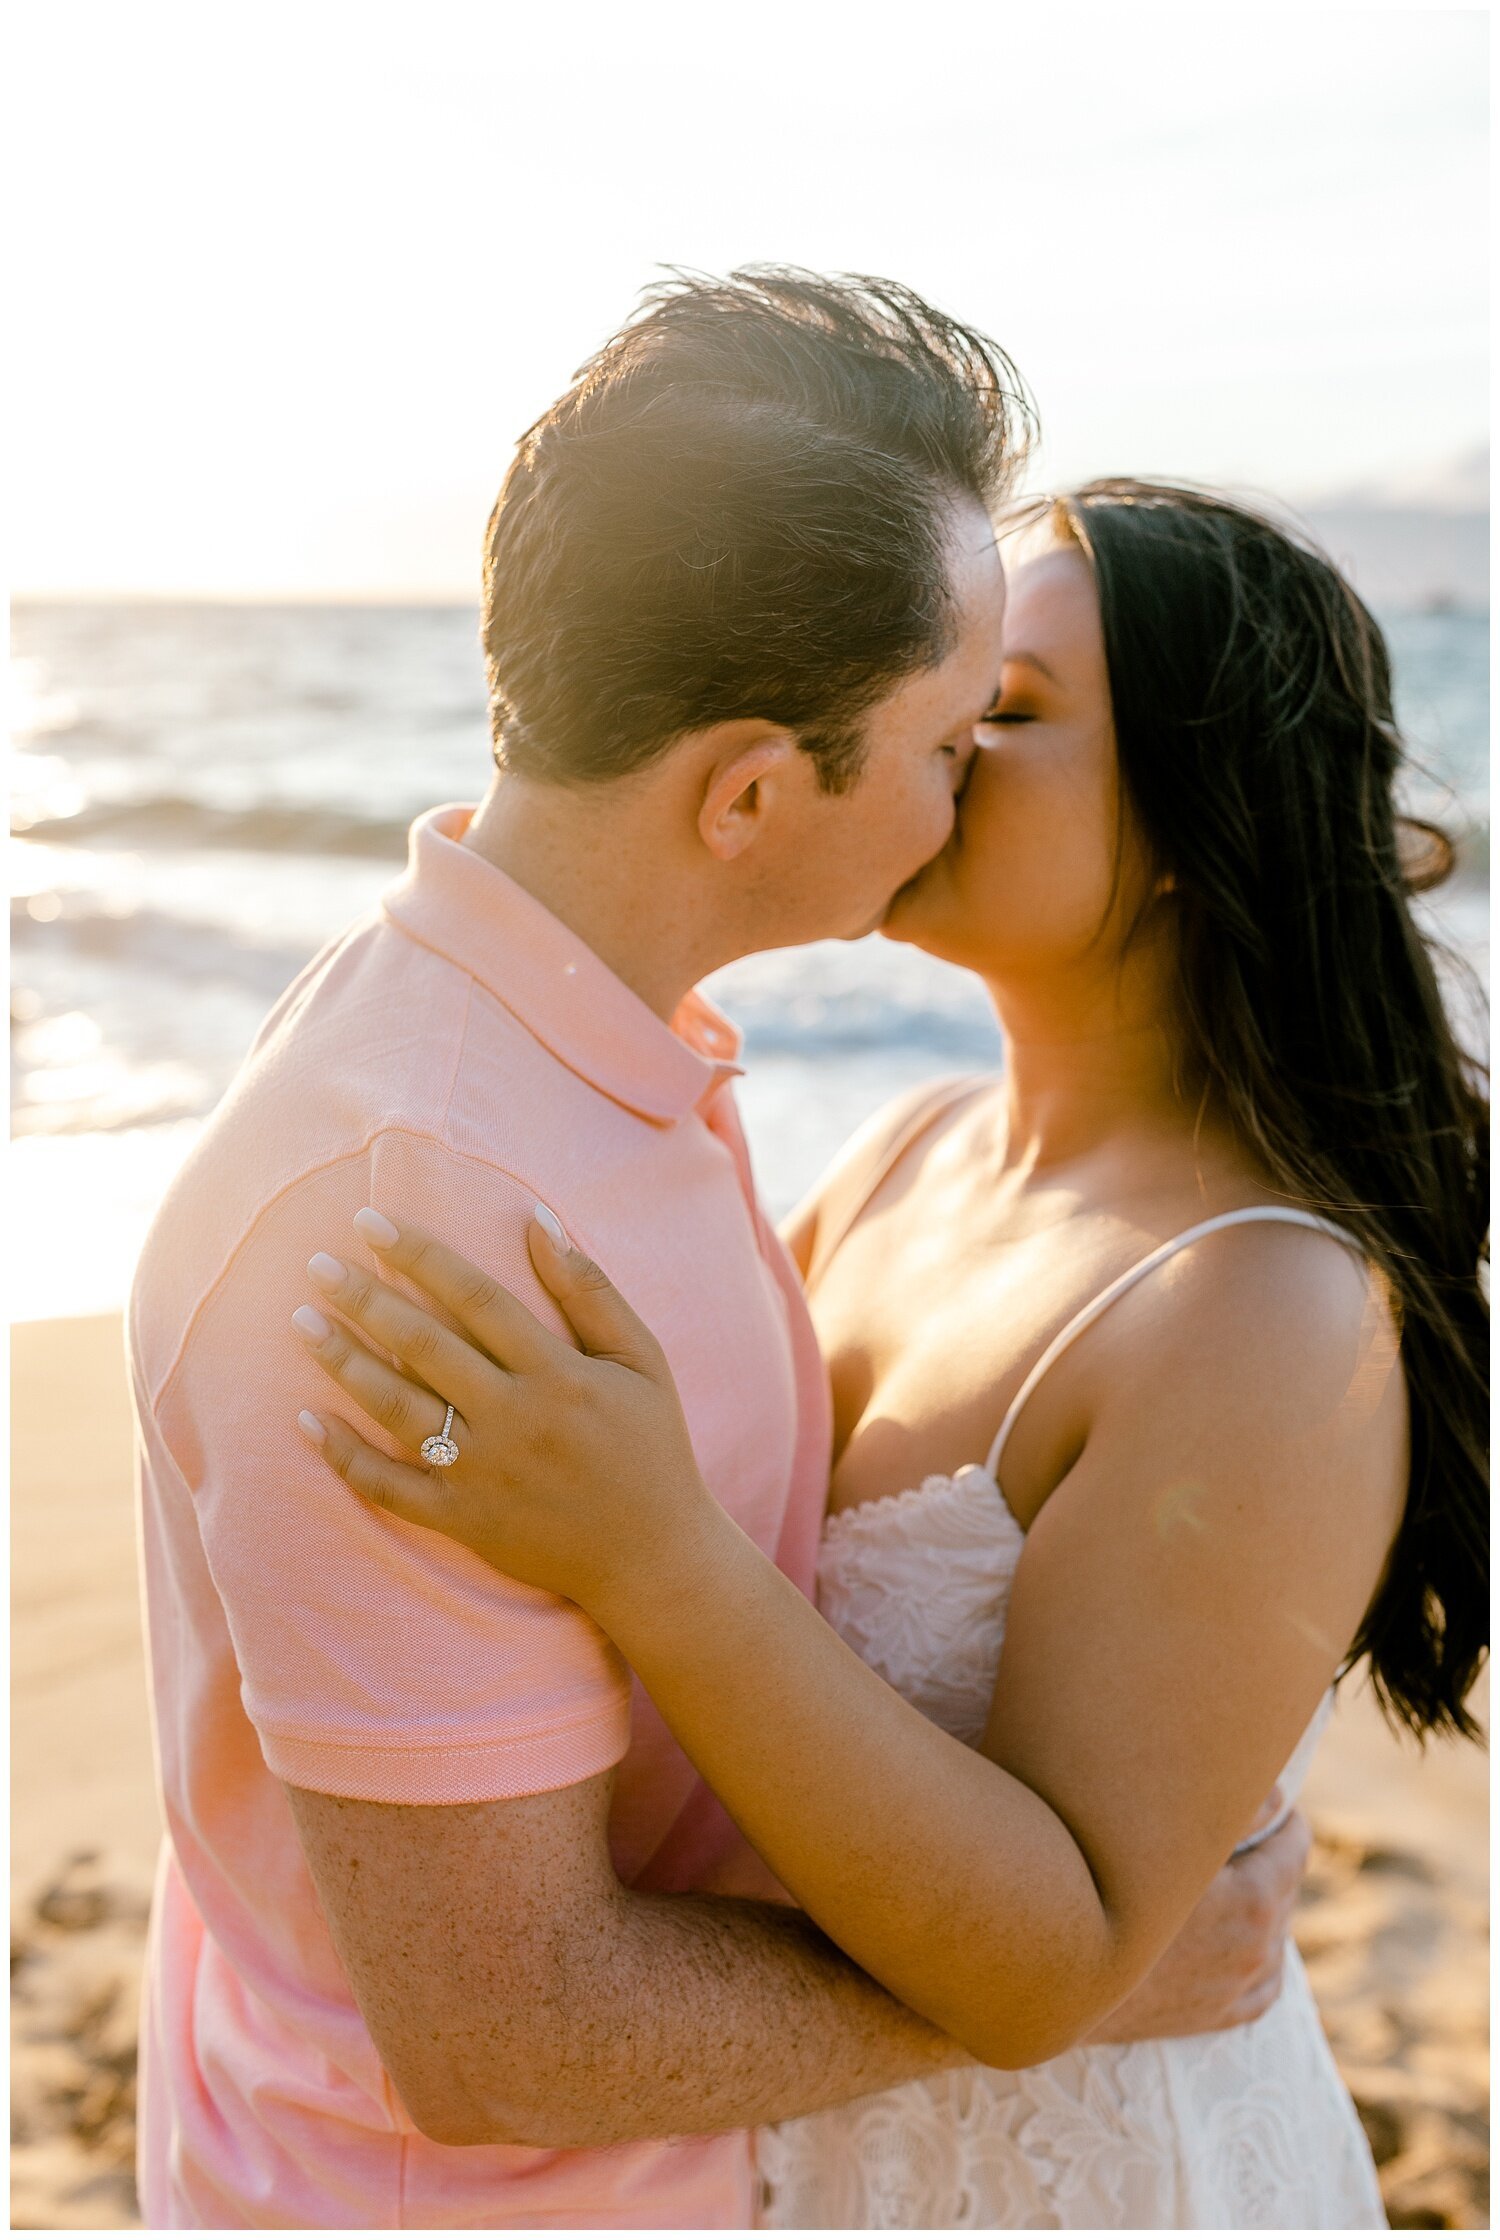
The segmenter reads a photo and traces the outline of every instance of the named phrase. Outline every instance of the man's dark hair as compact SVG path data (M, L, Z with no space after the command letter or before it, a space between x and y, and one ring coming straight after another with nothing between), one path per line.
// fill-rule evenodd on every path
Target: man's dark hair
M580 371L571 389L524 435L488 525L483 626L497 762L529 777L562 782L607 779L641 768L688 731L733 718L760 717L793 731L831 792L853 782L867 710L903 680L941 661L954 640L952 507L965 499L988 505L1007 491L1034 422L1020 379L997 346L891 281L757 266L720 280L680 274L647 292L637 313Z

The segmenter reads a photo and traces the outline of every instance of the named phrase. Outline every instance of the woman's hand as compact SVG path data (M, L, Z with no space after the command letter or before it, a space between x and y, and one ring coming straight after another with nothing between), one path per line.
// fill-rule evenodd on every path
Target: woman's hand
M380 1509L460 1541L508 1575L575 1600L599 1618L613 1588L660 1571L683 1554L693 1531L725 1520L700 1479L677 1392L660 1346L594 1264L568 1241L555 1216L539 1205L527 1235L533 1266L577 1334L580 1351L549 1331L511 1293L462 1256L413 1224L400 1228L368 1207L355 1217L354 1228L385 1264L415 1284L459 1322L461 1334L393 1287L319 1252L308 1271L344 1320L333 1324L315 1308L300 1307L292 1320L308 1349L350 1397L412 1453L413 1462L392 1461L337 1415L301 1413L298 1424L353 1490ZM449 1402L458 1459L448 1467L426 1466L416 1459L425 1440L443 1432ZM395 1369L372 1346L397 1357Z

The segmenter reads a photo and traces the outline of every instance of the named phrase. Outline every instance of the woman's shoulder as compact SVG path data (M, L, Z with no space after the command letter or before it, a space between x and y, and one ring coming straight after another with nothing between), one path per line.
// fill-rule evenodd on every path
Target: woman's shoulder
M1124 1271L1117 1288L1124 1293L1101 1326L1131 1340L1173 1341L1203 1352L1278 1327L1306 1345L1337 1344L1378 1310L1391 1320L1390 1287L1358 1236L1345 1223L1301 1203L1227 1134L1208 1125L1186 1136L1178 1130L1121 1141L1077 1180L1080 1210L1105 1216L1103 1251Z
M1379 1420L1398 1436L1402 1417L1398 1322L1389 1286L1355 1243L1304 1221L1262 1218L1215 1225L1172 1254L1150 1279L1136 1285L1102 1327L1107 1339L1098 1390L1114 1404L1152 1411L1169 1404L1180 1421L1194 1417L1232 1439L1254 1424L1254 1445L1302 1438L1316 1424L1321 1440L1364 1439Z
M1355 1237L1292 1206L1276 1206L1258 1200L1205 1218L1165 1263L1159 1297L1168 1322L1189 1329L1200 1327L1205 1313L1223 1328L1260 1325L1268 1316L1283 1323L1300 1338L1336 1337L1359 1325L1375 1302L1385 1302L1385 1284Z
M830 1253L906 1149L929 1131L940 1132L942 1124L995 1080L991 1075L952 1075L905 1090L875 1111L847 1140L809 1192L782 1225L782 1233L804 1276Z

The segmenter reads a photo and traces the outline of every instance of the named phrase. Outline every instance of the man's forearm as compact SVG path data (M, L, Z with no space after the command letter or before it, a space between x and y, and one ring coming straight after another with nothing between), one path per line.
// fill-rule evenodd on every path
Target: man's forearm
M428 1808L371 1803L288 1787L289 1801L335 1944L373 2040L415 2124L443 2143L603 2146L631 2139L739 2129L836 2104L964 2061L961 2049L879 1987L793 1907L719 1896L641 1894L620 1885L606 1838L612 1776L599 1775L568 1789L491 1804Z
M458 2121L441 2116L436 2129L449 2142L597 2148L635 2139L748 2128L833 2106L968 2061L963 2049L901 2005L846 1958L806 1916L790 1906L710 1896L643 1895L622 1889L607 1933L600 1933L596 1961L570 1938L562 1994L552 2005L543 2042L529 2026L519 2071L488 2028L476 2031L470 2048L450 2030L444 2056Z

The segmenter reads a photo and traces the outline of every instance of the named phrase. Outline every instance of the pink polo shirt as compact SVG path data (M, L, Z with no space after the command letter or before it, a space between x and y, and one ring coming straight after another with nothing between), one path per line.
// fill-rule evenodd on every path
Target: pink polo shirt
M330 1394L288 1325L315 1249L365 1259L350 1218L365 1203L432 1227L562 1326L530 1270L524 1229L539 1196L612 1275L665 1344L708 1484L746 1531L809 1593L829 1465L826 1379L793 1267L758 1208L732 1098L736 1034L696 995L668 1028L535 900L461 843L471 812L449 807L418 820L407 870L374 914L317 957L282 998L158 1215L136 1276L128 1336L140 1438L142 1535L157 1743L168 1833L155 1902L142 2051L141 2176L145 2223L157 2228L741 2227L750 2220L747 2136L636 2143L600 2153L441 2147L416 2132L384 2071L332 1946L280 1783L354 1797L427 1805L507 1798L569 1785L619 1763L610 1839L620 1875L641 1888L762 1892L768 1880L602 1634L573 1606L504 1579L457 1545L366 1509L299 1436L296 1409Z

